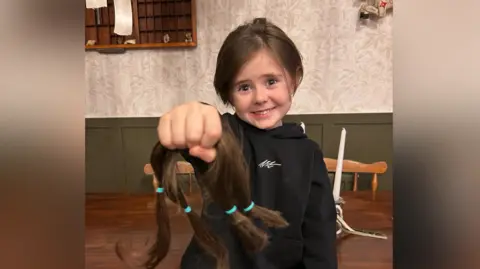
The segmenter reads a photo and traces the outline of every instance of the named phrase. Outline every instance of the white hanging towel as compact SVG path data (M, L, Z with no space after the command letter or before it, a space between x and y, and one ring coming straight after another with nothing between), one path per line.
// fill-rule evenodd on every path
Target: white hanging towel
M86 0L86 8L91 9L95 9L105 7L107 7L107 0Z
M127 36L132 35L133 27L133 20L132 5L131 0L114 0L115 22L114 33L118 35Z

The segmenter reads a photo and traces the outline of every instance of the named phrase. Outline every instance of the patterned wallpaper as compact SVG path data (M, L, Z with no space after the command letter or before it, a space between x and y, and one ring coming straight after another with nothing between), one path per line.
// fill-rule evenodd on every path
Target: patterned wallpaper
M298 46L304 58L305 70L304 79L295 97L290 114L361 113L392 112L393 79L392 74L392 15L364 24L358 22L358 11L359 3L354 0L197 0L198 47L194 49L130 51L120 55L103 55L96 52L85 52L86 98L86 118L111 117L143 117L160 116L174 106L192 100L199 100L216 104L221 111L231 111L220 103L213 89L213 73L215 69L216 55L224 38L237 25L256 16L264 16L273 21L285 30Z

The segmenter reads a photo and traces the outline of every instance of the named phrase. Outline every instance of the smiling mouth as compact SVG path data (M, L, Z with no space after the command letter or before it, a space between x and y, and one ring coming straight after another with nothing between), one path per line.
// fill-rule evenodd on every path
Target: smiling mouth
M273 108L261 110L256 111L252 112L253 114L258 115L264 115L268 113L274 109L276 108L274 106Z

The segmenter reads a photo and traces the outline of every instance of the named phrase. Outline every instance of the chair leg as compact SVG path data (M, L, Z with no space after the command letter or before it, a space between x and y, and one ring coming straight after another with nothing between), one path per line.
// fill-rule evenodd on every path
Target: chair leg
M146 207L150 209L155 207L156 196L156 194L157 196L156 191L159 186L159 182L157 180L155 176L152 176L153 180L152 179L152 184L154 188L153 197L154 198L152 202L149 202Z
M373 199L374 201L376 197L376 193L378 188L378 179L377 174L373 174L372 183L371 181L372 187L372 191Z
M151 177L153 178L153 182L152 183L154 188L154 192L156 192L157 188L159 187L159 183L156 178L155 176Z
M358 187L358 173L354 173L354 178L353 187L353 191L357 191Z
M189 192L191 195L192 191L192 174L189 174Z

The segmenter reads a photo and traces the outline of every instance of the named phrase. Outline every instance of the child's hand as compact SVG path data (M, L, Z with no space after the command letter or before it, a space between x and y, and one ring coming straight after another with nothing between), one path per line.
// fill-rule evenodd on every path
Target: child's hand
M215 160L216 152L214 146L219 140L222 134L222 129L220 116L217 110L212 106L202 104L198 102L190 102L176 107L161 117L157 130L160 142L165 147L171 149L180 149L189 148L190 155L197 157L206 162L211 162Z

